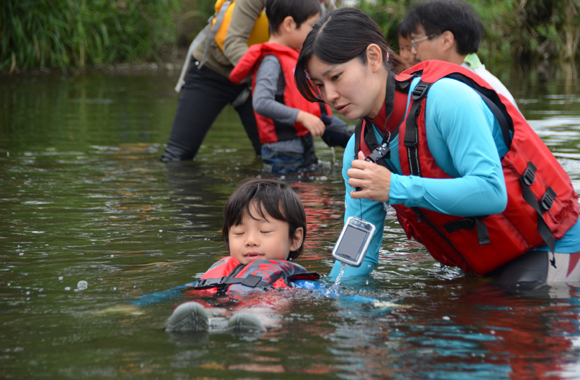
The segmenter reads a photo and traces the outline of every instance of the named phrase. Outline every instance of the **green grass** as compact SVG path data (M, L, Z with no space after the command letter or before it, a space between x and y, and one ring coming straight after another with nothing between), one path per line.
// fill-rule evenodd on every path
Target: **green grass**
M164 49L174 46L176 38L172 15L181 9L181 0L2 0L0 4L0 71L11 71L18 69L43 68L83 68L90 65L104 65L116 62L127 62L154 58Z

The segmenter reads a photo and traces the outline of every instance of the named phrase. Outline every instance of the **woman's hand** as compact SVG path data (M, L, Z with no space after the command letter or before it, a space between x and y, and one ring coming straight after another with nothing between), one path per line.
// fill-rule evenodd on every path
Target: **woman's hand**
M326 128L324 122L318 117L314 115L304 111L299 111L299 112L296 118L296 121L301 123L312 135L314 137L318 137L323 135Z
M350 195L352 199L365 198L380 202L388 203L391 177L391 172L384 167L375 163L364 161L365 157L363 153L359 151L357 160L352 161L352 168L347 171L349 185L356 189L361 187L361 191L351 191Z

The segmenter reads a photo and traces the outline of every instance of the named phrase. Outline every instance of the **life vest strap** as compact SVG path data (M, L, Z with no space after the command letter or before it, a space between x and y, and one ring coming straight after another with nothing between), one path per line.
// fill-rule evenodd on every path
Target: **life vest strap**
M432 83L420 81L412 92L413 103L407 118L404 140L404 145L407 149L407 153L409 162L410 175L421 176L421 170L419 160L419 153L418 149L419 141L419 129L417 123L417 119L421 112L421 107L422 99L427 96L428 91Z
M472 217L460 219L446 224L445 223L444 227L448 233L452 233L461 230L470 230L474 228L477 230L478 242L480 246L483 245L490 244L490 239L488 230L486 225L481 219L485 217Z
M203 279L199 280L194 286L195 289L205 289L214 287L224 285L227 280L228 276L224 276L220 278L215 278Z
M422 213L420 209L416 207L411 208L416 214L416 216L419 223L424 222L438 234L449 246L461 258L465 262L472 272L475 276L477 272L475 271L468 260L464 256L453 244L445 234L441 231Z
M224 276L220 278L212 278L199 280L194 286L194 289L206 289L215 287L219 288L223 288L230 285L239 284L250 287L255 288L262 280L262 277L251 274L244 278L232 278L229 276Z
M230 5L232 1L227 1L223 3L218 13L211 17L208 23L210 26L215 18L215 24L211 27L209 31L203 58L199 64L199 68L203 67L210 53L211 45L215 39L218 30L219 30L225 16L226 12Z
M509 152L511 145L511 140L510 129L508 125L507 121L504 115L500 110L498 106L494 103L486 96L480 92L478 90L474 89L481 97L488 106L498 121L500 125L504 142Z
M537 231L552 253L551 265L556 269L555 258L555 239L553 234L542 215L552 207L553 202L557 195L555 191L550 187L547 189L545 194L541 198L539 203L530 188L534 181L536 168L534 164L530 161L528 164L526 169L519 179L521 185L522 195L524 199L537 213Z

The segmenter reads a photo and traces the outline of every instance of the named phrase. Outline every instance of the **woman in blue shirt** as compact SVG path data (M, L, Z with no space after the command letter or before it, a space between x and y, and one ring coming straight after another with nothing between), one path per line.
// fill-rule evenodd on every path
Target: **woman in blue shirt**
M345 151L343 170L346 188L346 217L357 216L373 223L377 228L364 262L359 268L348 267L344 276L357 276L369 274L377 264L387 205L434 211L442 214L465 217L500 214L506 209L508 197L501 159L509 150L499 122L482 97L469 86L455 79L443 78L432 84L429 90L424 113L427 145L436 165L452 178L426 178L414 175L403 175L399 153L399 144L403 137L396 133L399 122L408 111L411 95L420 78L411 81L406 103L395 102L395 73L403 70L401 62L388 48L382 32L370 18L356 9L344 8L330 13L320 20L306 39L296 69L296 82L301 93L311 101L320 98L349 120L364 118L367 128L371 128L377 140L385 142L394 154L384 158L385 165L364 161L365 155L355 144L356 139L352 137ZM576 266L580 253L580 225L578 221L577 201L575 197L575 214L570 214L566 233L555 242L555 256L558 266L548 265L551 259L548 247L537 247L500 268L499 283L526 282L533 287L549 282L580 279L580 265ZM503 249L497 242L491 241L492 247L497 250ZM335 265L330 276L336 276L340 265Z

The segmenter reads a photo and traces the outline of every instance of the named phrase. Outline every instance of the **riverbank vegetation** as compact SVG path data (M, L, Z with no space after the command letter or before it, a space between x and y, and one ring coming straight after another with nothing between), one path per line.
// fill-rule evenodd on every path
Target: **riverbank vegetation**
M176 14L181 11L181 0L26 0L2 0L0 4L0 71L10 71L37 68L59 68L64 69L110 64L114 62L131 62L139 60L155 60L164 50L174 49L176 32L174 19Z
M180 45L186 45L204 25L213 11L214 0L5 0L0 3L0 71L9 72L38 68L81 68L123 62L155 61L173 51ZM481 55L486 57L486 62L571 62L579 55L580 33L580 0L466 0L474 4L485 25L486 34L480 48ZM357 6L368 14L380 25L388 39L396 50L396 26L404 15L406 7L416 0L382 0L370 1L360 0Z

